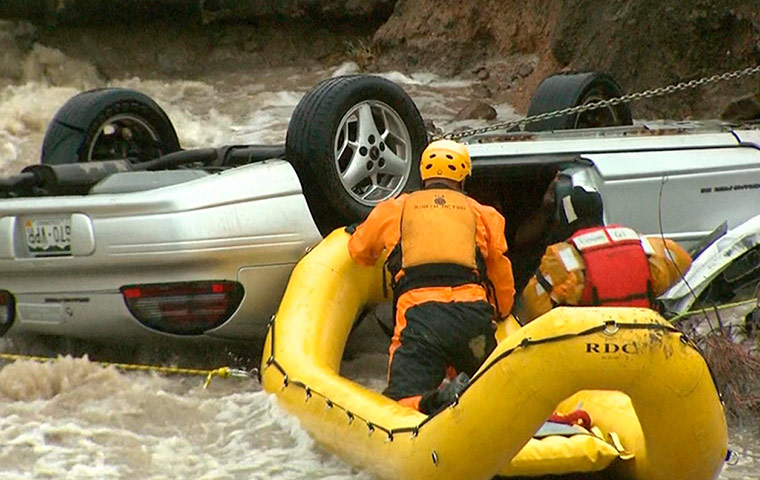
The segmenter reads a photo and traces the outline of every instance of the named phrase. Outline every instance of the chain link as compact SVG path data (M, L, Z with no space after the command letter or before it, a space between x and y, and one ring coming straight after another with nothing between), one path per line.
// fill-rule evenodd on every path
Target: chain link
M485 127L458 132L448 132L436 137L447 139L456 140L467 137L499 130L508 130L514 127L567 115L571 115L588 111L649 98L657 97L725 80L736 79L760 73L760 65L739 70L710 76L652 89L644 91L625 95L602 101L594 102L535 115L516 120L505 122L501 122Z

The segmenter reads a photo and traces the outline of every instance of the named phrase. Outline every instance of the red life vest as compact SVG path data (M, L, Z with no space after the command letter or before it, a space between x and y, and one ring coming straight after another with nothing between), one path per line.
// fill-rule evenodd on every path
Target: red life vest
M639 235L631 229L617 224L604 227L595 227L578 231L569 239L581 254L585 264L585 283L582 299L582 305L607 306L625 306L653 308L652 282L647 255L642 247Z

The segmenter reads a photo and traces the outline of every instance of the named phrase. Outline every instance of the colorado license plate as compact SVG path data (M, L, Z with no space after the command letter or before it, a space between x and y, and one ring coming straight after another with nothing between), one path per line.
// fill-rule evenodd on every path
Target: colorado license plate
M64 218L46 219L29 219L25 221L26 239L28 250L32 255L37 256L71 255L71 222L69 217Z

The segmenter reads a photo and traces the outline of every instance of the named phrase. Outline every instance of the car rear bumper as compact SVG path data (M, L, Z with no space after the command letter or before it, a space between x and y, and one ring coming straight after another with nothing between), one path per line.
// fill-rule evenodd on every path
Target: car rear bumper
M121 292L117 290L85 291L62 290L43 293L24 293L15 295L16 313L13 324L7 334L37 334L109 340L129 338L165 336L180 338L147 327L135 318L127 307ZM294 264L241 268L233 278L245 286L243 299L230 318L220 326L195 337L210 337L229 340L257 340L263 337L267 322L275 312Z

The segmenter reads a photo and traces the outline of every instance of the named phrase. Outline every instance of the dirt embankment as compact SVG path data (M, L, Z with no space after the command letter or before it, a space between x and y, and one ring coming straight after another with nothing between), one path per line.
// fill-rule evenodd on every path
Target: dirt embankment
M285 62L332 62L352 58L370 72L389 68L413 71L423 69L478 78L477 97L490 97L494 103L507 101L525 113L531 93L544 77L559 70L603 70L613 74L625 92L635 92L752 66L760 62L760 11L755 0L674 0L666 2L643 2L636 0L376 0L286 0L279 2L234 0L5 0L0 3L0 18L25 18L37 25L36 40L76 58L90 60L107 76L118 71L158 70L163 73L181 75L205 67L204 62L224 62L232 68L254 65L262 67ZM760 115L759 75L755 75L632 104L635 118L716 118L743 97L740 115ZM150 46L140 54L140 44Z
M398 0L393 14L374 36L374 43L384 61L415 67L429 67L451 73L477 72L482 66L489 74L479 73L494 95L512 101L521 111L527 109L529 95L544 76L558 70L605 70L612 74L626 92L635 92L748 67L760 63L760 10L756 0L680 0L665 2L642 2L635 0L537 0L530 2L511 0L462 0L455 2L432 0ZM759 76L718 83L683 93L633 104L634 116L654 118L717 117L734 100L758 92Z

